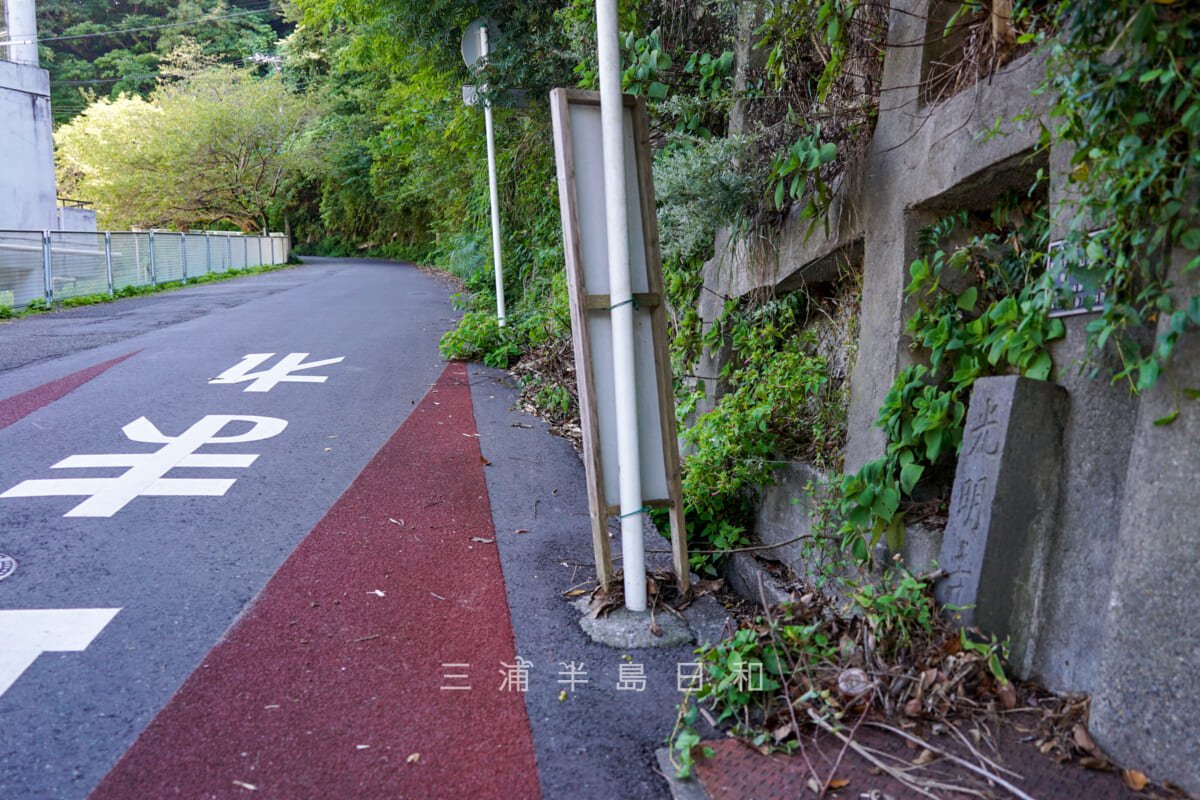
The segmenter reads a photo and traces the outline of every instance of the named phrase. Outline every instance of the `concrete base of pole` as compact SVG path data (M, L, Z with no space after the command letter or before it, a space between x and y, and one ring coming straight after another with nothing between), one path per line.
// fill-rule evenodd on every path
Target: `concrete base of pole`
M729 616L719 602L712 596L705 596L698 599L682 612L684 620L669 611L654 612L653 619L661 631L661 637L652 633L651 611L634 612L621 607L594 619L588 615L588 604L586 598L574 604L584 615L580 622L581 629L595 642L619 649L629 649L655 647L672 647L693 643L699 646L709 646L719 641Z

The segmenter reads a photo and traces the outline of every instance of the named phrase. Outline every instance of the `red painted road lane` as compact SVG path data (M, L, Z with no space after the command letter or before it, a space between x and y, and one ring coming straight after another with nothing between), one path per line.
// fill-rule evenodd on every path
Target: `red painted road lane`
M516 664L515 647L497 548L494 535L465 366L452 363L407 420L290 557L92 794L90 800L129 800L133 798L355 798L540 798L530 726L520 692L500 691L502 664ZM470 689L446 690L445 685L470 685Z
M139 350L68 375L9 398L0 402L0 429L5 428L37 410L61 398L105 371L140 352Z

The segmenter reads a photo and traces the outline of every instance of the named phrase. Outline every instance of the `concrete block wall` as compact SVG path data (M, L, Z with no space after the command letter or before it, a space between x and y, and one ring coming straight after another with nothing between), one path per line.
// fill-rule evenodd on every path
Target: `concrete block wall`
M49 81L48 73L36 66L0 61L0 147L4 154L4 169L0 171L0 230L47 230L56 228L56 197Z
M1170 427L1152 424L1175 406L1169 380L1141 398L1081 372L1089 315L1066 318L1067 336L1051 346L1060 398L1043 463L1061 465L1033 474L1045 520L1025 543L1019 570L991 570L998 576L982 595L990 606L981 617L1002 619L1020 645L1019 669L1057 690L1093 693L1093 734L1115 760L1200 793L1200 668L1200 491L1200 405L1185 399L1179 419ZM861 329L851 385L845 470L850 472L884 454L884 434L873 424L897 372L912 361L904 322L912 312L903 299L920 227L950 210L988 210L1007 188L1028 188L1038 169L1063 173L1070 156L1057 146L1049 155L1036 153L1038 124L1001 123L1003 134L982 140L979 133L1028 110L1045 115L1050 98L1030 95L1045 74L1044 57L1034 53L953 97L930 107L918 88L929 60L919 43L938 38L926 22L932 0L907 0L893 4L877 126L864 172L839 199L830 233L803 241L805 230L784 231L777 268L754 271L737 247L722 247L706 273L706 321L716 316L718 296L740 296L768 285L782 291L828 280L830 258L849 255L863 265ZM758 524L764 541L782 542L809 530L812 510L803 488L814 475L806 465L782 470L760 507ZM941 558L941 533L909 529L904 556L912 571L925 571ZM1176 385L1200 388L1200 338L1194 334L1176 353ZM1075 211L1059 180L1051 180L1050 204L1060 235ZM807 567L802 550L790 545L776 555L802 573ZM1004 515L1004 504L1023 501L1000 498L994 513ZM716 369L729 354L717 354L709 366ZM1188 257L1175 255L1172 266L1178 270Z
M51 230L57 227L55 178L49 81L48 73L34 65L0 61L0 151L3 155L3 166L0 170L0 230ZM29 297L43 294L43 278L42 271L1 265L6 283L12 285L16 297Z
M1094 610L1102 619L1098 666L1093 686L1092 728L1097 742L1119 760L1137 764L1154 778L1168 778L1194 793L1200 793L1200 609L1200 498L1196 488L1200 469L1200 412L1195 401L1175 396L1176 387L1200 387L1200 337L1194 332L1181 340L1173 360L1174 382L1163 380L1138 399L1136 417L1128 430L1129 451L1107 604ZM1171 276L1177 286L1195 285L1195 277L1185 278L1182 267L1196 254L1177 251L1170 261ZM1154 422L1170 413L1181 402L1180 415L1171 425L1158 425ZM1164 314L1159 332L1170 323ZM1187 296L1177 290L1177 301Z
M94 233L98 231L98 224L97 213L94 209L74 206L62 206L57 209L57 229L66 232L90 232Z

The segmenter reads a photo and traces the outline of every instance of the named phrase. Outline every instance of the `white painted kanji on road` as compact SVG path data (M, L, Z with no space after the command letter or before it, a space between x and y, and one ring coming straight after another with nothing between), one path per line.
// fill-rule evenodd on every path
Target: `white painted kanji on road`
M0 676L0 697L4 694L29 666L44 652L79 652L85 650L121 609L117 608L93 609L34 609L0 610Z
M246 354L239 364L227 370L217 377L209 381L210 384L235 384L243 382L251 382L243 391L250 392L268 392L280 382L297 382L322 383L326 381L328 376L310 375L292 375L293 372L331 365L344 361L344 356L304 363L303 361L310 353L291 353L285 356L271 368L254 372L253 370L276 354L272 353Z
M116 477L47 479L26 480L1 494L0 498L85 495L89 498L63 515L70 517L110 517L138 496L223 496L237 479L211 478L166 478L166 474L175 467L224 468L247 468L258 458L258 454L214 453L196 453L204 445L230 444L264 440L278 435L288 424L285 419L257 416L207 415L177 436L166 436L143 416L123 427L123 432L131 441L164 445L154 453L73 455L53 465L51 469L80 469L128 467L124 473ZM220 436L222 429L233 423L248 423L252 427L242 433Z

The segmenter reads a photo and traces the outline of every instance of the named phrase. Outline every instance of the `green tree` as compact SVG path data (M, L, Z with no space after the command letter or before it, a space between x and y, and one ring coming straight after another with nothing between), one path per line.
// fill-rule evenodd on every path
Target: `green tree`
M157 88L159 68L167 56L186 38L199 43L204 53L216 61L233 64L261 63L261 57L273 55L277 38L291 29L274 8L250 9L230 5L223 0L135 0L119 3L102 0L39 0L37 7L41 65L50 72L52 109L57 122L67 121L84 109L89 101L86 93L115 99L122 94L148 96Z
M322 142L312 131L321 107L306 96L289 93L276 72L260 78L251 70L211 65L173 83L162 85L148 101L128 96L96 99L74 122L60 127L56 135L60 191L95 203L103 225L114 228L130 226L167 226L180 228L226 222L246 231L269 227L272 217L284 213L291 184L318 170Z

